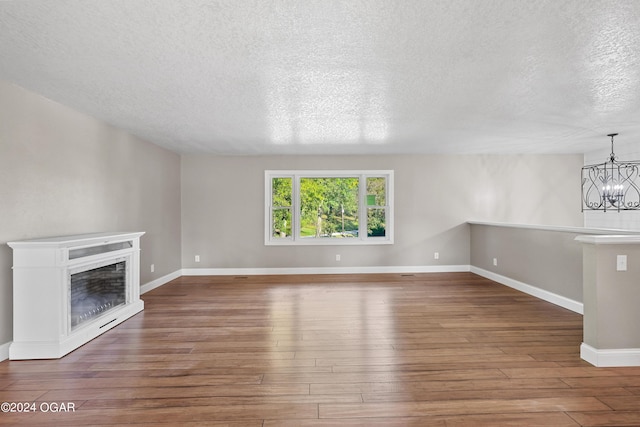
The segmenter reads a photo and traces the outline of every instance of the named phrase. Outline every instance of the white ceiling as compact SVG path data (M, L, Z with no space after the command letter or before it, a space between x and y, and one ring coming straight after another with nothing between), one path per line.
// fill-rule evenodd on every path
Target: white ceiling
M237 154L534 153L582 153L609 146L608 132L620 132L616 143L640 139L640 0L333 0L60 0L0 1L0 77L175 151Z

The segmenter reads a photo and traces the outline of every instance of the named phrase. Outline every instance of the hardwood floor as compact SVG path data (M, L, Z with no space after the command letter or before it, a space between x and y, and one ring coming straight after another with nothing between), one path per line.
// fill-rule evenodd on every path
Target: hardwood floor
M36 407L36 413L0 413L0 425L112 425L135 424L197 426L511 426L640 425L640 368L595 368L579 358L579 347L582 340L582 316L469 273L440 274L213 277L183 277L143 295L146 310L60 360L0 362L0 402L25 402ZM50 412L53 405L62 403L76 411Z

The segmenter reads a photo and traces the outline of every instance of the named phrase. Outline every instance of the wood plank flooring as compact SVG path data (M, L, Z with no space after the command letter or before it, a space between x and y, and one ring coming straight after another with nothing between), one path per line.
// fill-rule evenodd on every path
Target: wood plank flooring
M132 424L198 426L305 426L640 426L640 368L596 368L579 359L583 317L470 273L430 274L328 275L224 277L182 277L143 295L146 310L60 360L0 362L0 402L35 403L35 413L0 413L0 425L80 425L103 426ZM51 412L50 405L63 403L76 409L72 412Z

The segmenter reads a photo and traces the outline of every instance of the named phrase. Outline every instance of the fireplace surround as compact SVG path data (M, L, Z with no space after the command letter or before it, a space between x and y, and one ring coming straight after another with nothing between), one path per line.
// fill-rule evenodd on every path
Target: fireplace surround
M59 358L143 310L144 304L140 297L139 268L140 237L144 232L99 233L28 240L7 243L13 250L13 341L9 349L9 357L14 360Z

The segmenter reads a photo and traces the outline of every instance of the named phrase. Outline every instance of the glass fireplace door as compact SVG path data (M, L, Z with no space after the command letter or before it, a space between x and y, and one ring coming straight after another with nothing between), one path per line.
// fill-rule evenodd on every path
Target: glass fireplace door
M69 297L70 327L71 331L113 309L127 303L128 257L124 257L119 259L111 260L105 265L93 265L77 268L69 275Z

